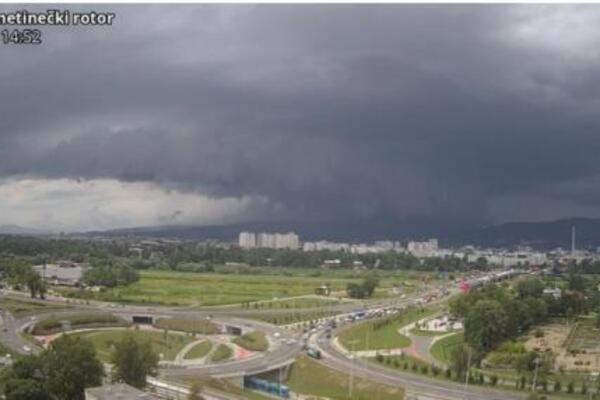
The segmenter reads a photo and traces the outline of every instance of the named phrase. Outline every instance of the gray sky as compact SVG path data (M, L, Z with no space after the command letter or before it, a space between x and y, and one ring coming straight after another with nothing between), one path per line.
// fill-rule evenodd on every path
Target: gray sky
M112 28L44 28L44 44L37 47L0 46L0 223L69 230L179 223L214 224L253 220L396 219L418 216L479 223L546 219L577 215L600 217L600 6L444 5L134 5L100 6L118 13ZM4 4L3 11L23 8Z

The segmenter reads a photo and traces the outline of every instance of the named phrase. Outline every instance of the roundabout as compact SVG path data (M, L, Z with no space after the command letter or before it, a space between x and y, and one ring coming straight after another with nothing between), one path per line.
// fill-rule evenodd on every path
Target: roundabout
M350 380L359 379L388 387L400 387L405 389L407 398L512 400L522 398L520 394L488 388L463 385L459 383L391 369L371 361L371 351L382 344L390 354L412 348L420 337L413 334L413 325L401 329L404 323L386 328L398 335L397 339L370 337L371 342L355 352L344 347L350 340L344 340L350 329L358 329L365 324L375 324L397 314L401 321L411 318L410 310L421 301L416 295L394 303L372 302L359 312L346 308L334 316L305 324L295 324L285 327L244 317L244 313L237 314L227 309L192 310L188 308L126 305L115 306L107 303L69 304L67 309L60 309L67 304L59 299L44 300L49 310L42 309L15 318L8 312L3 313L4 328L0 337L0 341L19 353L38 352L60 334L68 334L86 337L93 343L102 361L108 362L112 345L126 332L136 336L142 341L147 341L160 356L158 374L152 385L164 385L178 384L200 378L225 379L243 387L248 378L268 376L287 376L296 360L306 359L305 350L318 350L321 356L313 362ZM264 310L268 315L275 310ZM41 331L44 335L32 335ZM425 341L432 339L424 335Z

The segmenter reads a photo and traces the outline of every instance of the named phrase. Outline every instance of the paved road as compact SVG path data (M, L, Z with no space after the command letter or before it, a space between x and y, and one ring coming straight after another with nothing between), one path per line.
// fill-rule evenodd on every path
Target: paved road
M301 350L301 345L296 334L277 326L259 321L249 320L233 316L223 315L206 312L175 309L164 307L126 306L115 308L98 307L94 305L79 305L75 308L59 310L40 311L35 317L27 316L15 320L9 313L4 312L7 322L5 331L0 331L0 342L17 351L24 353L23 346L27 345L34 351L39 351L32 344L21 337L18 333L31 324L49 314L58 317L79 314L83 311L87 313L111 313L130 320L132 315L145 315L157 317L177 317L191 320L196 319L200 320L212 316L214 322L223 325L233 325L241 328L246 331L259 330L270 336L273 347L268 351L244 360L232 361L214 364L181 366L176 366L161 368L165 376L202 376L225 377L242 376L247 374L264 372L293 363ZM53 304L65 304L51 301L47 302ZM294 344L287 344L289 340L294 340Z
M76 313L81 311L111 313L127 316L138 314L167 317L200 318L212 316L219 322L255 329L262 330L273 338L277 332L280 336L279 345L260 357L203 366L168 368L161 369L162 376L190 376L207 375L221 377L246 375L275 369L280 366L292 363L301 351L299 344L287 344L287 341L295 335L279 327L266 323L236 317L240 310L229 310L217 309L199 310L152 306L134 306L130 305L113 307L105 303L94 302L88 305L79 304L64 313ZM459 399L464 400L511 400L525 398L520 394L474 386L470 386L465 390L464 386L456 383L390 370L378 365L360 361L356 363L331 345L330 341L323 336L325 332L321 331L314 338L323 355L322 362L328 366L346 373L353 370L357 376L392 385L401 386L414 393L424 393L447 400ZM30 322L30 318L24 318L17 321L8 318L7 332L0 332L0 340L16 350L21 349L24 344L17 331ZM336 311L352 311L357 309L356 305L343 304ZM413 302L411 297L392 303L397 306ZM289 310L248 310L248 313L277 312ZM49 303L66 305L65 303L53 298ZM367 307L375 308L384 304L372 302ZM50 313L57 314L57 310Z
M353 360L333 346L331 340L326 338L324 331L318 333L313 340L314 345L319 348L322 354L321 362L329 367L347 373L354 370L355 376L361 377L395 386L400 386L414 393L423 393L435 396L447 400L511 400L527 398L521 394L475 386L468 386L465 391L464 385L452 382L435 379L404 372L392 370L364 360Z
M24 348L29 348L36 352L39 349L31 343L22 338L18 333L19 331L19 323L11 314L1 309L0 310L0 317L2 320L2 331L0 334L0 342L3 345L20 354L25 354L29 353Z

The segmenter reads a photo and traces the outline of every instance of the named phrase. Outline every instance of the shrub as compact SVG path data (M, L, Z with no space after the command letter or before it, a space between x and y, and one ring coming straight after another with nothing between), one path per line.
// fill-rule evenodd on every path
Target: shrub
M540 338L544 337L544 332L539 328L537 328L534 333L534 335L536 338Z
M553 388L554 392L560 392L561 390L561 382L558 380L557 379L554 383L554 384Z

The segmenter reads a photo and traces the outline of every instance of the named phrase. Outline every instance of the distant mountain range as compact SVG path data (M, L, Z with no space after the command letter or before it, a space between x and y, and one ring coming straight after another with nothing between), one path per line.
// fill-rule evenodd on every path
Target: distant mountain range
M0 234L9 235L41 235L48 234L51 232L45 230L30 228L23 227L15 225L0 225Z
M302 241L311 241L322 240L352 242L370 242L378 240L391 240L424 239L431 237L444 237L464 231L468 227L464 226L457 227L455 223L419 218L399 220L382 219L364 219L366 220L308 222L254 222L215 226L196 226L184 225L126 228L100 232L87 232L86 235L97 235L130 236L150 238L171 238L197 240L206 240L237 241L238 235L240 231L263 232L295 232L300 235Z
M570 250L572 226L576 231L576 248L594 249L600 246L600 219L584 218L569 218L544 222L513 222L471 230L447 238L449 243L454 245L471 244L488 247L508 247L520 245L527 245L534 248L547 249L561 247Z
M510 247L525 245L541 249L547 249L559 247L570 248L572 226L576 226L577 248L594 248L600 246L600 219L582 218L570 218L546 222L515 222L484 227L468 226L457 226L453 224L422 219L396 221L386 220L368 220L344 222L301 223L293 222L260 222L215 226L162 226L121 229L99 232L88 232L87 235L130 236L145 238L169 238L174 239L236 241L240 231L268 232L284 232L293 231L299 234L303 241L328 240L332 241L369 242L377 240L419 240L437 236L443 246L474 245L484 247Z

